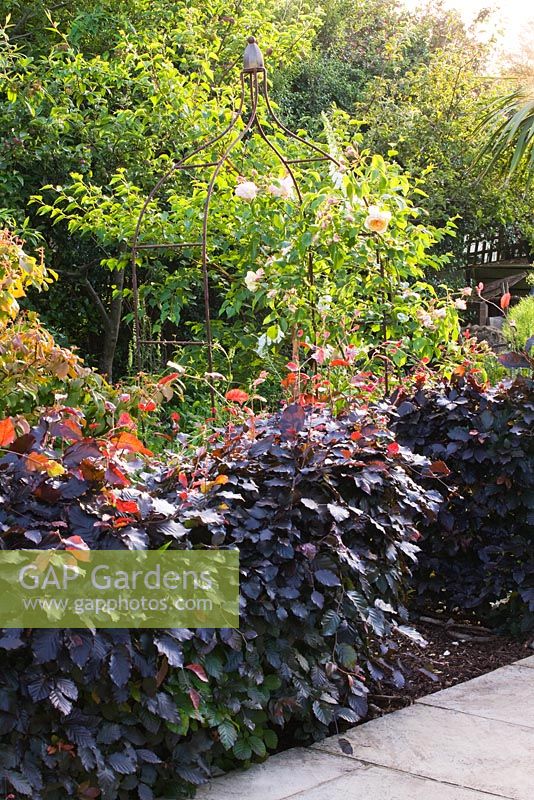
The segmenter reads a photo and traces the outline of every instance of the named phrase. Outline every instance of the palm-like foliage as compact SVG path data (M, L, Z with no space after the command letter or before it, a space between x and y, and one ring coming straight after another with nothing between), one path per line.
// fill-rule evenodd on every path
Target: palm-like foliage
M489 155L490 159L487 169L498 165L502 172L509 177L519 169L524 170L529 180L534 176L534 88L520 87L500 98L492 104L477 129L477 133L482 129L490 131L488 140L481 148L479 159Z

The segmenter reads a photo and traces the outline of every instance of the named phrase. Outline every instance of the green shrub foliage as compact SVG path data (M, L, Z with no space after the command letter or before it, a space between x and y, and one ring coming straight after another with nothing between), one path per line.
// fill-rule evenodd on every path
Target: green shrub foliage
M3 492L0 506L1 548L161 548L240 548L241 629L159 631L3 630L0 640L0 767L16 796L61 800L66 797L140 800L177 797L208 778L211 763L225 767L264 757L286 725L308 738L322 737L333 722L356 722L366 714L369 679L403 683L403 666L391 640L393 633L419 638L409 626L403 600L417 548L419 516L436 514L440 495L421 491L408 474L423 460L403 455L389 433L360 412L335 420L328 411L307 412L295 404L282 413L244 428L227 430L208 452L199 452L191 470L142 465L149 453L132 433L116 431L99 440L84 439L78 417L70 410L50 413L31 430L16 431L11 420L3 420L0 431L6 452L0 462Z
M511 308L508 313L503 328L503 332L507 340L512 347L521 350L525 350L529 351L534 345L534 295L522 298L519 303Z
M439 477L440 492L445 490L446 500L437 517L425 530L416 578L419 603L434 605L441 601L447 608L476 609L484 616L502 618L516 631L532 629L534 624L534 383L530 380L518 380L485 390L469 377L437 389L421 389L409 399L398 394L393 426L399 441L432 460L431 471L436 476L427 482L435 487Z

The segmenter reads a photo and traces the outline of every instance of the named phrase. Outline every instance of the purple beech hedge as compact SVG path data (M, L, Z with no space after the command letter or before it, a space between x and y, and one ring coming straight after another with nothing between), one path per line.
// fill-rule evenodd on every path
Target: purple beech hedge
M426 460L398 447L384 427L362 410L334 419L327 410L306 410L294 404L281 413L255 422L255 429L229 429L211 450L200 454L193 468L175 471L150 461L149 453L132 434L124 433L97 440L84 438L76 412L52 412L18 436L5 425L1 432L7 447L0 462L0 545L3 549L87 547L92 548L240 548L241 620L240 630L2 630L0 638L0 773L14 796L60 800L65 798L142 799L182 797L207 779L214 764L226 768L262 757L277 746L277 735L289 727L292 736L317 740L337 725L357 722L365 716L370 682L390 681L401 687L406 679L395 641L399 635L420 639L408 623L406 600L417 552L419 522L437 517L440 495L434 490L422 490L413 479L425 468Z
M414 578L418 605L433 609L439 605L450 611L456 608L477 614L485 620L505 625L518 634L534 629L534 381L520 378L486 390L468 376L439 388L421 389L411 396L398 393L390 423L400 443L433 461L440 476L421 481L423 486L439 489L445 500L436 518L423 526L419 563Z
M213 766L228 768L262 758L277 747L279 734L309 741L365 717L370 684L379 681L402 687L408 670L399 655L398 636L420 639L408 622L407 605L469 609L485 617L497 615L518 631L532 627L534 597L533 532L534 487L533 444L534 399L532 381L521 380L487 391L470 378L396 397L394 405L332 417L330 411L291 405L284 412L227 430L180 470L157 463L131 431L113 431L104 439L85 438L78 411L50 412L33 428L4 420L0 425L3 455L0 461L0 545L2 549L144 549L239 548L241 621L240 630L4 630L0 632L0 772L8 794L45 800L185 797L208 778ZM386 417L398 440L385 428ZM424 650L417 668L425 669Z

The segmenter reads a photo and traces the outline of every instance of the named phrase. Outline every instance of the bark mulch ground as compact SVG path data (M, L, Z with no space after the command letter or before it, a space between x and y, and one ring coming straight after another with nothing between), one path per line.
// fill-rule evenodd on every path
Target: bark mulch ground
M441 617L422 617L413 623L429 643L423 651L419 646L403 638L398 644L402 659L407 665L420 666L424 660L424 671L413 670L404 687L393 692L389 689L383 694L371 693L369 719L409 705L418 698L469 680L534 654L532 635L523 640L509 636L497 635L490 630L467 620L460 621Z

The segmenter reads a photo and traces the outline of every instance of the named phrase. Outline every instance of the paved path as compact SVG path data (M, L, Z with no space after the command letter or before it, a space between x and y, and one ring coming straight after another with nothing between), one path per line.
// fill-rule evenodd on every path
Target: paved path
M412 706L357 727L342 736L334 736L308 748L296 748L276 755L246 771L233 772L216 779L198 792L197 800L362 800L523 800L534 800L534 656L470 681L420 699ZM343 753L339 744L340 737L350 744L351 754Z

